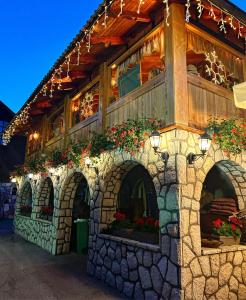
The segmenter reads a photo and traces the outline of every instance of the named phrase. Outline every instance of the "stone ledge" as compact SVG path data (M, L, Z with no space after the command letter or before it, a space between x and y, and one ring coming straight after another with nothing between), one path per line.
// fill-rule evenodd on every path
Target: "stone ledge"
M40 223L44 223L48 225L53 225L53 222L51 221L46 220L42 219L34 219L32 220Z
M202 255L207 255L221 253L233 252L246 250L246 245L233 245L231 246L222 246L218 248L207 248L203 247L201 253L202 251Z
M149 250L155 252L160 252L160 247L159 245L155 245L141 242L124 238L116 236L104 234L101 233L97 236L100 238L110 240L124 244L129 245L135 247L141 248L147 250Z

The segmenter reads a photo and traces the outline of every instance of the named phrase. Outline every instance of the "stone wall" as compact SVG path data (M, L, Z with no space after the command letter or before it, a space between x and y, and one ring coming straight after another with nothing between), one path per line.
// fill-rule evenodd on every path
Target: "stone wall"
M188 255L184 260L184 268L182 268L182 284L185 291L184 298L188 300L199 299L209 299L214 300L219 299L223 300L227 299L234 300L238 299L242 300L246 299L246 246L232 246L228 247L222 247L222 249L203 249L203 255L197 257L190 253Z
M63 254L69 252L73 203L78 180L81 176L85 177L89 185L91 197L90 206L90 225L88 267L88 272L129 296L149 299L161 297L165 299L228 299L244 299L245 271L245 247L240 248L202 249L201 245L200 224L200 200L203 183L208 172L216 163L224 171L234 186L238 199L240 208L245 207L246 187L246 154L228 158L224 155L216 145L211 146L207 155L196 161L194 165L188 166L186 158L190 152L199 153L198 135L184 130L173 130L162 134L162 140L161 149L168 152L170 156L166 167L161 159L155 154L148 140L145 144L145 148L134 157L117 151L102 154L97 165L97 171L93 168L84 167L73 169L62 167L49 174L54 186L54 216L51 224L46 224L37 219L39 208L38 197L43 179L36 174L31 182L33 193L33 210L31 218L16 216L16 227L18 233L43 247L54 254ZM141 164L149 172L155 187L160 215L160 234L159 245L155 246L115 237L104 235L100 232L113 220L113 216L116 209L117 197L123 177L137 164ZM22 188L28 179L23 178L19 184ZM41 231L42 239L37 238ZM52 236L50 239L45 235Z
M103 281L112 287L116 288L130 298L139 299L168 299L178 299L180 291L178 287L180 283L180 270L176 264L176 257L170 258L171 252L167 256L162 254L159 246L150 245L117 237L115 237L102 234L98 236L95 245L95 250L91 247L89 251L88 273Z
M15 232L27 240L35 244L36 244L46 250L55 255L56 253L56 247L57 237L56 239L57 232L55 227L52 223L42 220L34 220L30 218L24 216L16 215L15 220Z

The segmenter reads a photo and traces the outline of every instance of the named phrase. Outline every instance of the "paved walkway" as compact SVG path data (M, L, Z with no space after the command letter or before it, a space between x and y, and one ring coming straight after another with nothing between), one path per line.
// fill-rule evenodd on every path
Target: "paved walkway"
M125 299L116 291L111 289L101 282L91 277L86 274L86 257L73 254L62 256L53 256L40 248L32 244L25 241L21 238L13 234L0 234L0 300L8 300L12 299L21 300L46 300L59 299L76 300L78 299L93 300Z

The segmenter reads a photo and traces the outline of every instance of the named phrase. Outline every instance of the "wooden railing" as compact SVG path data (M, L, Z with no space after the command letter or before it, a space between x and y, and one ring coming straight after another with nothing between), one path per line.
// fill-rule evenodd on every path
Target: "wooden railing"
M129 119L137 119L145 117L160 119L164 119L165 113L165 103L166 99L165 95L164 74L160 74L139 88L123 97L116 102L111 105L107 108L106 121L107 128L117 124L121 123Z
M47 154L48 153L56 149L63 149L64 145L64 136L57 136L59 137L55 137L50 140L45 144L44 150Z
M74 141L78 141L85 138L90 136L92 132L99 132L100 129L99 124L98 118L98 114L96 114L91 117L78 124L73 127L69 129L67 143L73 142Z
M236 108L234 102L233 95L232 91L228 90L200 77L188 74L188 86L189 108L189 126L201 129L207 126L208 121L211 117L224 118L233 117L246 118L246 111L241 109Z

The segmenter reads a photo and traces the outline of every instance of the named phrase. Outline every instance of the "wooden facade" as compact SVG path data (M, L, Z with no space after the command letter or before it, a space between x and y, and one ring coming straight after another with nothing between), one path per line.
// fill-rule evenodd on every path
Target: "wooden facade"
M209 119L213 117L222 118L235 116L246 119L246 112L235 107L231 90L215 84L201 77L187 72L188 61L194 61L198 58L187 56L187 33L192 32L232 55L242 62L244 80L246 79L245 62L245 55L219 40L196 25L185 23L185 6L178 3L171 3L170 8L169 27L164 22L164 9L157 11L158 5L148 6L143 14L149 15L151 10L156 16L156 22L150 26L146 19L141 23L145 25L143 32L127 26L132 22L126 23L125 17L120 21L124 23L124 30L128 32L129 39L124 41L123 47L117 43L115 50L103 59L96 58L94 54L84 55L82 65L84 69L93 63L93 69L87 77L76 79L77 88L72 90L64 91L58 102L59 109L56 109L56 97L48 102L53 106L48 110L43 110L43 114L31 117L35 124L35 130L39 132L39 145L33 148L27 145L27 159L35 156L42 152L48 153L56 148L64 148L70 143L85 138L93 132L100 132L107 128L130 119L134 119L143 117L160 119L164 120L167 126L174 125L180 125L202 130L206 127ZM158 59L163 62L164 70L149 80L142 81L140 86L121 97L115 99L112 85L113 67L119 65L136 52L146 41L150 40L157 30L161 32L164 45L164 57L158 58L160 54L145 57L142 61L142 65L155 63ZM99 87L99 103L92 115L73 124L74 101L89 91L97 83ZM60 112L62 112L61 116L64 128L59 132L53 117ZM56 132L51 134L53 125ZM101 48L101 43L95 46ZM100 51L95 47L94 52ZM32 133L33 129L28 131Z

